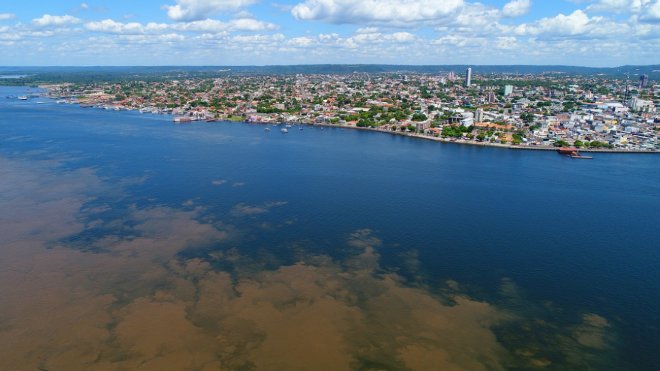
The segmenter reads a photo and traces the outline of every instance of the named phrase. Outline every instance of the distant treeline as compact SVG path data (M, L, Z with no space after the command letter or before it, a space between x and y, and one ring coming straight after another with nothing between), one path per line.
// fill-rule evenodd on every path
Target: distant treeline
M188 78L206 78L232 75L325 74L378 73L413 73L440 74L452 72L462 75L468 67L472 67L475 74L543 74L594 75L622 78L628 75L633 79L642 74L648 75L651 80L660 80L660 65L638 66L624 66L608 68L594 67L522 65L489 65L485 66L451 65L365 65L327 64L325 65L292 65L254 66L120 66L58 67L0 67L0 75L28 75L25 77L8 79L0 77L0 85L32 85L42 83L53 83L70 82L75 83L108 82L131 80L160 81Z

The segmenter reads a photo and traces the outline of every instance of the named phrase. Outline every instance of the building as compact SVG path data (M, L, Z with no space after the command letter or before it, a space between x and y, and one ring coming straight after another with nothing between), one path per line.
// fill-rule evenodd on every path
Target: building
M461 116L460 124L465 127L469 127L473 126L474 122L474 114L471 112L463 112Z
M475 122L479 123L483 122L484 116L484 112L482 108L478 108L476 111L475 116Z
M633 97L630 103L630 107L633 111L637 112L641 112L654 113L655 111L655 106L653 101L648 100L644 100L637 97Z
M488 103L491 104L496 102L496 97L494 92L493 91L489 91L487 94L487 98L486 98Z
M465 81L465 85L466 87L470 87L471 86L472 68L467 68L466 73Z
M424 122L415 122L414 125L416 130L420 132L422 132L430 128L430 123L428 120Z
M640 76L639 81L639 88L643 89L648 87L648 79L649 81L648 75L643 74L643 75Z
M513 86L511 85L505 85L504 90L504 96L508 96L512 94L513 92Z

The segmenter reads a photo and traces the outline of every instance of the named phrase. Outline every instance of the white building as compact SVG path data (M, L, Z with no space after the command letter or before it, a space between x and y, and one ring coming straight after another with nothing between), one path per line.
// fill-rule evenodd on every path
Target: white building
M633 97L630 102L630 106L633 111L640 112L645 112L654 113L655 111L655 107L653 101L648 100L644 100L637 97Z
M475 118L474 117L475 122L476 122L480 123L484 121L484 112L482 108L478 108L476 111Z
M470 127L474 125L474 114L471 112L463 112L462 114L462 118L460 121L461 126Z

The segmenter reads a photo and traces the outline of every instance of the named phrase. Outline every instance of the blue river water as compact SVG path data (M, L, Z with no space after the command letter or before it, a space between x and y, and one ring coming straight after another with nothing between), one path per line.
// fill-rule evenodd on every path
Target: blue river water
M114 223L134 212L159 208L194 213L194 221L236 235L220 242L206 240L190 243L172 253L178 261L208 261L216 271L235 274L235 281L247 273L272 272L313 256L327 256L335 262L348 262L357 252L346 241L357 233L377 243L378 275L395 274L405 287L415 287L440 297L450 291L497 308L521 320L491 326L498 343L518 360L503 362L503 368L654 369L660 361L660 159L657 155L595 154L592 161L572 160L553 152L508 150L441 143L379 133L333 128L295 126L283 135L279 127L223 122L176 125L166 116L83 108L42 98L20 101L3 97L25 93L25 88L0 87L0 156L17 168L56 161L37 177L54 177L45 187L57 185L58 173L90 172L107 187L86 198L76 218L88 227L57 237L57 243L89 255L107 254L107 238L121 239L133 235L136 222ZM235 259L215 259L219 253L241 255ZM359 367L378 366L378 359L369 359ZM534 344L533 350L515 352L525 344Z

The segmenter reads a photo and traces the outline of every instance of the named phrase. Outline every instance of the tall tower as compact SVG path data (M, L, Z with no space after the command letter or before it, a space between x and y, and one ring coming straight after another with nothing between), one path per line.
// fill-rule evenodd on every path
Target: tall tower
M629 81L630 77L630 73L628 71L626 79L625 91L624 100L624 104L627 103L630 98Z
M639 88L643 89L648 87L648 75L643 74L643 75L640 76L639 81Z
M466 71L465 84L466 87L470 87L471 86L472 68L470 67L468 67Z

